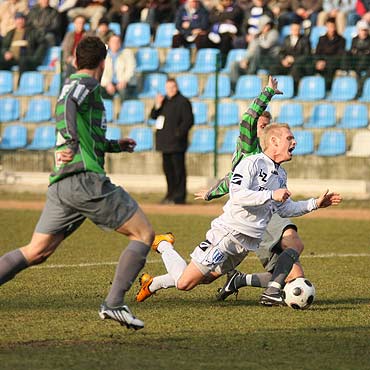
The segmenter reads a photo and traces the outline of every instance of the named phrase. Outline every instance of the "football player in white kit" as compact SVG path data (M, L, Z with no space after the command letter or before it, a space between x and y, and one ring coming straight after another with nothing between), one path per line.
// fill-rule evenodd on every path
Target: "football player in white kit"
M191 255L192 259L189 265L173 248L174 236L170 233L156 236L152 248L160 253L168 273L151 279L149 284L141 284L141 288L136 297L137 301L141 302L158 290L164 288L175 287L180 290L190 290L200 283L210 283L222 275L232 270L243 261L249 252L257 249L269 221L274 213L278 213L281 217L289 217L300 216L317 209L339 204L341 200L340 194L326 191L317 199L312 198L304 201L291 201L291 192L286 188L287 178L285 170L280 166L282 162L290 161L296 144L295 138L287 124L271 124L265 128L260 138L262 153L247 157L241 160L234 170L230 183L229 198L223 209L223 214L212 221L211 228L206 235L206 239L196 247ZM263 294L268 297L272 296L273 304L281 300L281 289L284 285L286 277L290 271L294 262L298 257L298 253L293 250L284 262L283 268L275 269L272 278L274 284L269 286Z

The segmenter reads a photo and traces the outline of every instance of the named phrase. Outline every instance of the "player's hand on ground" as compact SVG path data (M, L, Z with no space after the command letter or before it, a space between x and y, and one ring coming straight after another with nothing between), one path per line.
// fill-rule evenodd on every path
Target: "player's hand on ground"
M278 80L270 75L269 77L267 86L274 90L275 94L275 95L279 95L284 93L278 89Z
M121 148L122 151L130 152L130 153L134 151L134 148L137 146L136 141L130 138L124 138L119 140L119 144Z
M338 193L330 192L329 194L329 190L326 190L320 197L316 199L316 203L318 208L325 208L332 205L338 205L340 202L341 204L342 199L341 195Z
M208 190L201 190L195 193L194 194L194 199L197 200L205 200L207 199L206 195L207 195Z
M291 196L291 192L287 189L285 189L281 188L283 189L278 189L273 192L273 200L277 201L278 202L284 202Z

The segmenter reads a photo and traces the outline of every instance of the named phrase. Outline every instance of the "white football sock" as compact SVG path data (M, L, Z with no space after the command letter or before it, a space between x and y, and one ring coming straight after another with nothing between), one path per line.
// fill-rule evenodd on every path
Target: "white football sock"
M171 287L175 287L175 282L173 278L168 274L164 274L166 275L162 275L154 277L152 282L149 286L149 289L152 293L158 291L156 290L171 288Z
M181 276L187 265L186 261L175 251L171 243L164 241L162 241L158 246L157 250L161 253L161 256L168 273L174 279L176 286L178 280Z

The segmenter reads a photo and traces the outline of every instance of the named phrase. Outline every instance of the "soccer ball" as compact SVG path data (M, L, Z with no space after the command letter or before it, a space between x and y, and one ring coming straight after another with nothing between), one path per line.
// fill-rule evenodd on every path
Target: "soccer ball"
M294 309L306 309L313 303L315 296L315 288L309 280L305 278L296 278L285 285L284 290L284 295L283 293L285 303L290 307Z

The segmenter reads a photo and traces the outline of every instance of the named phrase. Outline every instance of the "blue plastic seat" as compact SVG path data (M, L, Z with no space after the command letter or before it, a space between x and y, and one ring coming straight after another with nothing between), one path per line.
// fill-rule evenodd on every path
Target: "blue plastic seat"
M173 48L168 51L163 67L161 69L162 72L169 73L176 73L188 71L191 65L190 58L190 50L186 48Z
M310 101L321 100L325 98L326 91L325 88L325 81L323 77L314 75L316 76L306 76L302 78L299 83L298 92L296 98L298 100L306 101Z
M226 60L226 62L224 68L219 72L224 73L230 73L230 70L232 63L241 61L245 56L246 54L246 50L244 49L231 49L228 54Z
M347 101L355 99L358 90L358 86L356 78L352 76L340 76L335 77L332 83L331 91L326 100L335 101Z
M296 147L293 152L293 155L308 155L313 153L314 151L314 136L312 131L308 130L296 130L298 131L293 131L294 136L297 143Z
M235 90L235 94L230 97L233 99L242 99L240 100L248 99L252 99L259 95L262 89L262 82L260 77L255 75L243 75L238 78Z
M44 126L40 126L35 129L32 141L26 148L26 149L33 150L46 150L54 148L56 140L55 127L54 125L46 125Z
M109 99L103 99L103 103L105 108L106 121L109 123L113 121L115 117L114 118L114 113L113 100Z
M50 84L47 91L44 92L44 95L47 96L52 96L56 97L59 95L61 88L61 74L57 73L58 74L53 74Z
M129 134L129 137L135 140L137 144L135 148L135 152L149 151L153 149L153 133L151 128L147 127L138 127L132 129Z
M188 148L188 153L209 153L214 152L215 146L215 133L214 129L204 128L199 128L194 130L192 136L190 145Z
M138 50L136 54L136 63L137 61L136 70L138 72L153 72L158 70L159 66L159 59L158 50L154 48L146 47L145 47L138 49Z
M57 67L60 63L62 59L62 53L61 46L53 46L48 48L47 52L41 65L37 67L37 71L55 71Z
M144 76L143 88L142 90L138 95L139 98L153 98L159 93L163 95L165 95L165 86L167 79L167 75L162 73L151 73Z
M109 29L111 29L114 33L115 34L121 36L121 28L120 23L116 22L110 22L109 25Z
M370 77L367 77L365 81L363 87L361 95L358 100L362 102L370 102Z
M121 134L121 129L118 127L116 127L108 126L106 132L106 138L109 140L117 140L121 139L122 135Z
M225 98L230 96L231 90L231 84L230 79L228 75L220 74L218 76L218 85L217 90L218 94L218 98ZM206 81L205 86L203 92L200 96L200 98L205 99L214 99L216 94L216 77L213 73L212 75L209 75Z
M349 104L345 106L343 115L339 123L338 128L349 129L353 129L366 128L368 125L368 107L363 104ZM369 144L370 147L370 141Z
M122 102L118 119L117 119L116 123L126 125L128 125L144 123L145 119L145 111L144 102L139 100L127 100Z
M305 125L305 128L326 128L335 126L336 122L336 109L335 105L331 104L321 103L323 104L318 104L313 106L309 120Z
M302 126L304 122L303 105L300 103L288 103L281 105L281 106L279 114L277 118L277 121L281 123L288 123L291 127L295 127Z
M15 98L10 97L8 98L1 98L0 101L0 122L9 122L18 120L20 116L20 107L19 100Z
M281 29L279 35L279 43L282 45L286 37L287 36L291 34L291 25L287 24L289 25L284 25Z
M0 150L10 150L22 148L26 147L27 141L27 130L26 126L19 124L11 124L13 125L6 126L2 134L2 139L0 145Z
M11 71L3 70L1 70L0 73L0 95L8 94L12 93L13 89L13 75Z
M218 60L220 55L220 53L219 49L213 48L202 48L204 49L199 49L197 52L195 61L194 65L190 70L190 72L195 73L211 73L216 71L217 66L219 62Z
M273 76L277 79L278 83L278 86L279 90L283 92L283 94L278 94L274 95L273 100L278 100L291 99L294 95L294 81L292 76L290 75L275 75L277 76Z
M25 115L22 119L23 122L38 123L52 120L52 111L51 100L47 98L40 98L34 97L29 99L28 104Z
M346 27L342 36L344 37L346 42L345 47L346 51L350 50L352 44L352 40L358 33L357 27L355 25L353 26L346 26Z
M233 154L236 148L236 142L239 135L240 134L239 129L228 129L225 134L224 139L218 152L220 154Z
M179 90L181 94L188 98L192 98L198 96L198 92L199 84L198 75L191 73L187 73L176 76L176 80L178 85Z
M315 154L321 156L335 156L344 155L346 152L346 139L344 131L329 130L331 131L325 131L322 135L320 139L319 146Z
M163 23L158 25L155 36L152 46L156 48L170 48L172 45L173 34L174 34L176 28L174 23Z
M239 111L239 107L237 103L233 102L222 102L218 104L217 108L218 122L218 126L229 126L238 125L240 120ZM214 121L210 123L212 124L210 125L214 125Z
M207 103L200 101L193 101L191 102L192 106L192 110L194 118L194 125L204 125L208 123L208 107Z
M123 44L125 48L136 48L144 46L149 46L151 39L151 35L150 26L148 23L140 22L133 22L135 23L130 23L127 27L125 35Z
M324 26L313 26L311 29L310 35L309 39L310 38L311 47L312 49L316 49L320 37L326 34L327 30L328 29Z
M28 96L40 94L43 94L44 90L44 76L41 72L37 71L27 71L22 73L19 84L18 89L14 93L14 95L19 96Z

